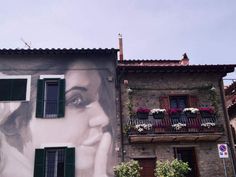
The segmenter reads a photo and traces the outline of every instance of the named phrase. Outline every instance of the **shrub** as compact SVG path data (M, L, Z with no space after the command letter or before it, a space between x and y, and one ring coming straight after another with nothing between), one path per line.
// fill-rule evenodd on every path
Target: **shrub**
M140 170L142 169L139 165L138 161L132 160L128 162L123 162L118 165L114 167L114 171L115 177L140 177Z
M191 170L189 167L188 163L176 159L171 162L167 161L163 162L157 161L155 171L155 176L158 177L184 177L184 176L187 172Z

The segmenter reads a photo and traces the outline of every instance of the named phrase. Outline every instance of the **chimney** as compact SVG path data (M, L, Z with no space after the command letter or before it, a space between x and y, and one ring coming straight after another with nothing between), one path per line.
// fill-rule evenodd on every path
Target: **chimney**
M118 34L119 40L119 60L122 61L123 61L123 43L122 34Z
M180 64L183 65L189 65L189 59L186 53L185 54L184 52L183 57L180 61Z

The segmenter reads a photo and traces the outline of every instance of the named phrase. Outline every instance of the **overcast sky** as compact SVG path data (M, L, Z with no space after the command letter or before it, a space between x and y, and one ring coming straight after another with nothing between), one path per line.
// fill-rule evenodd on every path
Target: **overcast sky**
M0 13L0 48L26 48L21 38L31 44L32 48L118 48L118 33L123 34L124 52L125 59L180 59L183 53L187 53L190 59L190 64L236 64L236 0L1 0Z

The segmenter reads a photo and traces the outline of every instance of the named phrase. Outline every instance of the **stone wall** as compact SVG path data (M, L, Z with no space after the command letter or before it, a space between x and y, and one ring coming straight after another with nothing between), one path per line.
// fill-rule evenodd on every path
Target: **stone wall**
M126 73L122 78L120 82L121 88L122 110L122 116L123 124L124 126L129 118L130 113L135 113L139 107L145 107L151 109L156 108L160 108L160 102L159 100L161 96L178 95L192 95L197 96L199 107L213 106L213 102L217 103L216 109L218 110L218 115L217 124L223 124L225 129L223 109L220 94L219 80L221 76L211 73L138 73ZM124 156L126 160L137 158L152 158L154 157L158 160L174 160L174 147L194 147L196 155L199 176L203 177L208 176L220 177L224 176L224 171L222 161L218 156L217 144L228 142L225 130L223 136L215 142L180 142L158 143L130 144L125 133L123 137L124 149ZM226 159L228 175L232 175L232 166L230 160ZM215 93L216 97L213 101L210 95L211 87Z

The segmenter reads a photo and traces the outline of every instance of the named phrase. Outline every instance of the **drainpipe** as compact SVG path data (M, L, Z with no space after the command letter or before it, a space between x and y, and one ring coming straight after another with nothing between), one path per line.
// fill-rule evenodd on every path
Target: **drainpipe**
M222 76L219 80L219 85L221 98L223 107L223 111L225 120L226 128L226 132L228 136L229 144L229 148L231 153L232 163L233 161L233 166L234 176L236 176L235 174L236 174L235 168L236 166L236 159L234 146L232 133L231 130L229 118L228 111L226 110L225 97L223 83L223 81Z
M119 116L120 120L120 129L121 133L120 131L121 135L121 148L120 146L121 157L122 163L124 160L124 139L123 135L124 137L123 132L123 113L122 115L123 111L122 102L121 85L121 79L124 74L124 69L125 71L124 67L123 69L120 73L117 79L117 83L119 95L119 102L120 118Z
M121 160L123 163L124 159L124 145L123 124L123 113L122 115L123 111L122 102L121 98L122 100L121 89L121 79L124 74L125 67L124 69L123 67L123 69L119 74L117 77L117 87L119 94L119 109L120 115L119 113L120 125L120 130L121 138L120 136L121 146L120 144ZM119 61L122 62L124 58L123 53L123 42L122 35L120 34L118 34L119 44Z

